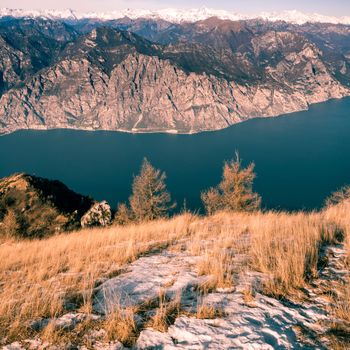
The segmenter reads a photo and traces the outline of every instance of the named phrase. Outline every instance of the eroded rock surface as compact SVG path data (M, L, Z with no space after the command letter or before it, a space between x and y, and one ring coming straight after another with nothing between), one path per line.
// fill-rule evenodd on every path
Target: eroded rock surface
M127 267L127 271L124 271L118 276L108 280L98 287L95 294L94 307L94 311L104 314L111 312L118 305L122 305L126 307L135 306L159 298L160 293L163 292L170 298L174 298L177 294L186 294L186 291L190 291L205 281L207 277L197 275L195 267L198 257L194 257L184 253L173 253L164 251L164 252L150 256L142 257Z
M325 247L324 253L329 264L320 270L320 275L306 291L309 297L304 301L279 300L257 293L252 300L246 301L243 296L245 289L261 275L256 273L241 274L237 288L233 291L225 292L225 291L209 293L203 300L204 304L213 306L224 311L226 316L213 319L199 319L194 317L180 316L165 334L152 329L147 329L141 332L137 342L137 348L143 350L156 348L167 349L304 349L331 349L330 342L326 335L328 327L332 326L332 320L329 316L331 302L327 293L337 290L334 283L345 283L350 271L344 269L344 260L347 254L343 245Z

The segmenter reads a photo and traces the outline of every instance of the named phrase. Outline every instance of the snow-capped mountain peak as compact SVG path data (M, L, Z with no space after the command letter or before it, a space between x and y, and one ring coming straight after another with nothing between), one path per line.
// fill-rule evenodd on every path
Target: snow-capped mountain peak
M244 20L258 18L270 21L285 21L290 23L301 24L309 22L314 22L340 24L350 24L350 16L337 17L333 16L329 16L313 13L314 14L305 13L295 10L279 12L264 12L259 14L247 15L225 10L219 10L202 7L191 9L178 9L172 8L155 10L141 9L127 9L108 12L93 12L81 13L70 9L62 10L26 10L18 9L0 8L0 17L12 16L13 17L28 17L33 18L38 17L52 19L72 20L77 19L91 19L108 20L119 19L124 17L128 17L132 19L145 18L162 19L173 23L194 22L207 19L214 16L222 19L237 20Z
M5 17L9 16L19 18L25 17L34 18L38 17L42 18L55 19L77 19L75 13L72 9L58 10L28 10L18 9L0 8L0 17Z
M291 11L273 12L265 12L261 13L258 17L271 21L283 21L301 25L308 22L313 23L323 23L344 24L350 24L350 16L338 17L332 16L328 16L320 14L314 13L310 14L295 10L289 10Z

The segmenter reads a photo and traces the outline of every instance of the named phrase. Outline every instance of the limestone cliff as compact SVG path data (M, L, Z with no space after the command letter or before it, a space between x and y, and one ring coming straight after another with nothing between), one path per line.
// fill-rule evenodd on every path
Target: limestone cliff
M251 117L268 117L306 109L310 104L350 95L350 89L338 79L325 60L322 50L303 36L289 31L267 30L253 33L244 26L229 27L225 20L219 36L227 39L227 35L235 35L234 48L231 41L217 48L207 42L207 52L201 39L191 36L192 42L173 43L166 46L152 43L132 33L110 28L98 28L68 44L53 63L27 78L21 83L3 93L0 100L0 133L8 133L20 129L42 129L61 128L117 130L133 132L172 132L189 133L221 129ZM209 20L208 31L214 24Z

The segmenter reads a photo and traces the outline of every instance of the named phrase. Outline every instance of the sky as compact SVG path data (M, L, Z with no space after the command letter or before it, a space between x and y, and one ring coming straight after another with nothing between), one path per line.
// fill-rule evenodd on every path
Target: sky
M31 9L59 9L70 8L79 11L108 11L126 8L141 8L152 9L172 7L177 8L207 7L211 8L229 10L250 14L265 11L297 10L307 12L315 12L326 15L343 16L350 16L350 0L238 0L206 0L204 1L194 0L116 0L0 0L0 7Z

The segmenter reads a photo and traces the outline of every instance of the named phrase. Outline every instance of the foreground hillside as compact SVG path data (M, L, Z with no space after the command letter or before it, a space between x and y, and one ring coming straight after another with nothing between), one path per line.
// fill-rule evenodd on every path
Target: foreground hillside
M41 240L27 241L4 240L0 246L0 339L5 349L39 348L52 349L78 348L83 349L121 349L135 346L139 349L254 349L349 349L350 329L349 261L350 253L350 202L345 200L320 212L308 213L221 213L208 217L198 217L188 213L170 219L132 225L78 231Z
M75 193L58 180L52 180L21 173L0 179L0 240L4 237L39 238L50 236L55 233L77 229L81 227L81 219L86 212L91 208L94 202L91 198Z

